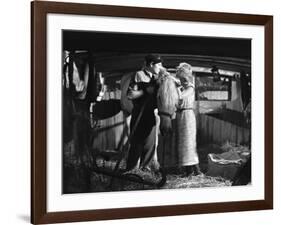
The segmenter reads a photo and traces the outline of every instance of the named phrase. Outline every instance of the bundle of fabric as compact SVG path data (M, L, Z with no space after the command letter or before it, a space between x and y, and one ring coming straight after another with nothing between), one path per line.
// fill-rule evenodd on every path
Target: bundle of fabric
M207 175L209 176L218 177L222 177L226 179L233 180L234 180L237 175L239 172L250 158L251 153L247 146L236 145L228 142L222 146L223 153L219 154L216 154L212 153L208 154L208 170Z

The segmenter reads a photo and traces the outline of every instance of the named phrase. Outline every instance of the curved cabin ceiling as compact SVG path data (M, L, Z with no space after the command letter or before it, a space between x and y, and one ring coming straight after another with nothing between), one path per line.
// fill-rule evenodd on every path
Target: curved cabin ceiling
M251 39L202 37L166 35L144 34L120 33L103 32L73 31L63 30L63 50L70 51L80 52L81 57L87 57L87 52L90 52L95 64L96 71L100 71L107 75L114 73L118 74L133 71L142 68L144 56L148 53L157 53L161 55L163 59L163 65L168 68L173 68L181 62L187 62L196 67L209 68L215 65L220 69L239 72L243 70L247 72L251 71Z

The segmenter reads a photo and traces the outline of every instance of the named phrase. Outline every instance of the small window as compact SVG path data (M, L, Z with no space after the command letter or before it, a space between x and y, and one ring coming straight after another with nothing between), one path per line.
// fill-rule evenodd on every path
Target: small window
M215 77L212 73L208 73L198 72L195 76L196 96L196 100L199 101L230 101L231 99L231 77L227 76L220 75Z

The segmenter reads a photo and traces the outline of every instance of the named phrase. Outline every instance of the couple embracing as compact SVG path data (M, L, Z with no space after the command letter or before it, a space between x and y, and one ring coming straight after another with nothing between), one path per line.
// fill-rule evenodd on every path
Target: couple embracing
M181 63L177 68L176 73L176 77L167 74L162 64L162 60L160 56L155 54L150 54L145 57L144 67L132 77L127 94L127 97L132 100L133 104L132 118L130 124L130 131L133 132L130 142L130 147L127 162L127 170L131 170L135 168L158 170L159 166L157 158L156 139L156 123L155 110L158 105L161 127L168 121L172 124L171 135L162 138L170 138L169 144L170 148L166 145L162 154L168 156L169 165L172 166L184 167L187 176L192 174L197 175L201 174L199 167L199 162L196 144L196 120L194 111L195 91L194 78L192 72L192 67L186 63ZM165 79L164 75L173 78L172 82L166 82L162 83L161 80ZM172 106L166 104L171 104L168 100L172 98L175 96L174 102ZM162 167L167 167L166 162L162 159ZM171 90L171 85L175 85L174 90ZM175 110L170 111L171 107Z

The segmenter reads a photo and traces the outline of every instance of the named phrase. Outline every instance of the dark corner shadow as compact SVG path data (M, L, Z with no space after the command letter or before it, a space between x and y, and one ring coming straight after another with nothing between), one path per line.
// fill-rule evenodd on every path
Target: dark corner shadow
M29 223L30 223L30 216L28 215L18 215L17 217L23 221Z

